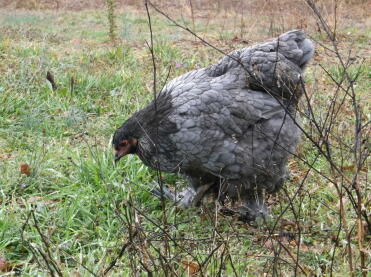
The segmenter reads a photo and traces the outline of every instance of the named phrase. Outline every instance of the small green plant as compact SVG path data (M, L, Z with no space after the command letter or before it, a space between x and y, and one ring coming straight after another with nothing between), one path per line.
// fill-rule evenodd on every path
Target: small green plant
M109 37L112 42L115 42L117 38L116 30L117 30L116 20L115 9L115 1L113 0L106 0L107 14L108 23L109 27Z

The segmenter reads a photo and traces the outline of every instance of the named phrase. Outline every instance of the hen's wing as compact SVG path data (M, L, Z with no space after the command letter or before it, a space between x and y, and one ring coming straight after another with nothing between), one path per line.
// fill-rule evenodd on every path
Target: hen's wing
M235 75L228 73L221 79L198 83L184 93L180 94L172 99L173 112L169 117L170 121L176 124L178 131L170 136L171 141L176 147L176 153L174 153L186 168L199 168L215 175L220 175L227 178L238 179L245 175L252 174L258 164L265 167L272 161L287 157L289 153L272 153L273 146L278 134L282 132L276 143L283 143L287 148L290 144L294 145L298 134L289 128L294 128L288 115L287 120L291 125L283 124L285 111L279 102L266 93L238 88L231 88L231 80L239 79Z

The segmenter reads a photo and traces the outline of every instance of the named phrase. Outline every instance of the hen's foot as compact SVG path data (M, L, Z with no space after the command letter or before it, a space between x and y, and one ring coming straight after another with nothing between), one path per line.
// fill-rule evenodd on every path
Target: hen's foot
M265 219L268 215L268 210L264 202L264 197L261 195L252 195L246 198L245 199L243 205L239 206L240 219L247 222L254 221L259 217Z
M259 217L265 219L263 218L267 218L268 214L268 210L264 202L264 198L262 195L258 196L254 195L250 195L244 199L242 205L235 209L225 207L223 204L220 212L228 216L237 216L239 220L245 222L250 223L254 221Z
M195 206L199 205L201 201L205 194L212 184L206 184L197 188L197 190L195 190L189 187L180 192L172 192L167 186L163 185L161 190L161 185L157 184L157 187L153 188L151 191L151 193L160 198L163 196L164 198L173 202L176 203L177 206L181 208L185 208L191 206Z
M258 213L254 212L250 213L251 212L246 211L245 207L241 207L235 210L230 208L224 207L223 207L219 210L223 215L228 216L234 216L238 218L238 220L247 223L251 223L255 221L258 217L265 218L268 216L268 213Z

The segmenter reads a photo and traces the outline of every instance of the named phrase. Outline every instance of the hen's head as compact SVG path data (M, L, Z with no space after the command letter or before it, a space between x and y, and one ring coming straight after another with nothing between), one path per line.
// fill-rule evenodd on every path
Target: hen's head
M117 129L113 137L112 143L113 147L113 152L115 156L115 161L116 163L119 159L128 154L135 154L137 150L138 138L132 132L125 123L118 129Z

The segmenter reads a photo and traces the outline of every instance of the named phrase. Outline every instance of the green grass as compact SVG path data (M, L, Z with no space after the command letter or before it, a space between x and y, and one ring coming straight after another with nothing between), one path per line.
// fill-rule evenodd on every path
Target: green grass
M137 245L130 246L111 273L115 276L134 275L133 268L140 268L144 249L148 250L160 268L157 248L164 253L165 242L160 234L164 216L160 201L148 192L157 174L145 167L137 157L126 157L115 167L112 161L110 139L114 131L128 116L148 103L152 97L152 64L145 42L149 37L146 15L127 11L118 15L119 25L118 33L123 43L113 47L108 41L104 11L75 11L12 11L0 20L0 175L0 256L9 262L13 271L25 276L48 276L48 271L39 254L40 267L30 249L46 249L36 225L47 238L53 258L66 276L91 276L84 266L97 273L101 273L115 257L129 236L128 226L140 226L147 237L136 240ZM186 276L182 261L204 261L219 242L224 244L203 267L208 276L215 276L221 263L225 263L223 276L231 276L235 270L239 276L255 276L269 270L274 254L263 242L268 230L263 223L254 228L238 222L233 218L220 215L216 221L213 204L209 203L202 209L195 208L181 211L168 204L165 214L170 225L168 232L175 238L190 238L194 240L179 240L178 244L170 243L171 265L179 275ZM338 224L338 201L336 190L323 178L311 172L303 190L294 201L302 226L304 247L300 253L300 262L307 271L319 276L329 272L331 261L332 237L336 235ZM154 34L159 84L163 83L171 65L171 78L214 61L221 55L214 50L193 43L194 37L172 26L163 18L153 17ZM346 276L348 271L344 242L346 238L340 233L341 244L335 254L334 271L337 276ZM208 38L224 49L234 36L231 29L218 30L217 26L210 25ZM272 197L270 226L289 202L285 194L281 193ZM289 195L293 195L306 169L303 164L293 160L292 172L297 178L287 184ZM357 90L363 95L370 89L370 64L364 64L361 69ZM295 262L275 244L276 251L281 251L283 262L278 264L283 275L292 277ZM331 95L319 93L314 95L319 121L326 108ZM316 154L309 142L304 139L297 152L312 162ZM341 72L329 59L322 59L323 64L338 78ZM180 177L163 174L164 182L171 185L184 182ZM58 88L54 92L45 77L48 70L55 76ZM327 173L329 164L321 157L313 167ZM327 76L320 78L321 87L331 91L333 85ZM356 220L350 204L345 202L350 227ZM29 176L21 175L19 165L26 162L31 168ZM312 89L315 73L309 67L308 87ZM289 209L280 220L294 220L293 212ZM351 38L362 47L364 39ZM357 248L356 238L351 238L352 247ZM281 231L293 232L283 225ZM31 216L30 211L34 211L37 222ZM290 251L296 254L296 248L291 246ZM135 203L136 212L129 203ZM202 24L195 29L204 30ZM74 88L69 87L74 78ZM151 238L151 245L144 244ZM236 43L235 48L244 46Z

